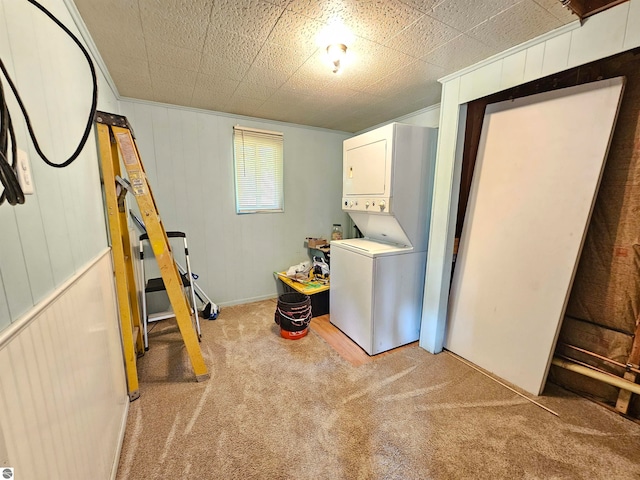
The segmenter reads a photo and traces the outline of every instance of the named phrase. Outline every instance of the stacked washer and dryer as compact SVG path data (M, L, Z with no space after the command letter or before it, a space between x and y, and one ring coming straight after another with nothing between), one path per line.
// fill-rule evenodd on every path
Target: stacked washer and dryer
M371 356L418 340L420 329L435 160L437 129L393 123L343 141L343 188L342 209L348 213L365 238L331 241L330 321Z

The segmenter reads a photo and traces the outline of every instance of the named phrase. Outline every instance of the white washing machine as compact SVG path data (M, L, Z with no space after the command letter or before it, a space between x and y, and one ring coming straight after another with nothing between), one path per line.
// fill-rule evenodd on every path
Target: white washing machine
M419 337L426 262L426 251L415 252L412 247L395 246L367 239L350 239L331 242L331 277L330 302L331 310L330 321L341 330L370 355L374 355L402 345L416 341Z

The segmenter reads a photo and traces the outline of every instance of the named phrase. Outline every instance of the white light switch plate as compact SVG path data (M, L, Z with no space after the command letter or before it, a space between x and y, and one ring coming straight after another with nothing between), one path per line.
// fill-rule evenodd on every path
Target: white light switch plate
M30 165L27 153L25 151L18 149L17 154L17 169L18 179L23 192L26 195L30 195L34 194L34 190L33 177L32 177Z

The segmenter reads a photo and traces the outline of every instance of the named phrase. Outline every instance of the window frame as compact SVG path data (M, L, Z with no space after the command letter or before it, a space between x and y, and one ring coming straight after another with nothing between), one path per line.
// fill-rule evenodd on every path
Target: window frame
M284 134L280 132L251 128L235 125L233 129L233 152L235 199L236 214L240 215L256 213L284 213ZM273 182L273 201L269 202L259 198L262 190L260 183L266 183ZM263 150L276 150L268 155L261 155L257 150L260 146ZM247 166L252 174L246 175L244 182L240 171L247 172ZM272 169L265 174L263 170L267 167ZM253 148L254 150L248 154L246 153ZM268 191L264 196L269 197Z

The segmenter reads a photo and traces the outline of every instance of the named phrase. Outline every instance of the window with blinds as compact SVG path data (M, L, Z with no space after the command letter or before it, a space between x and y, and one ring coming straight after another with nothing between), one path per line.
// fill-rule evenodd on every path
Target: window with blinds
M236 201L236 210L237 214L267 212L284 212L283 187L283 133L252 129L239 126L234 126L234 150Z

